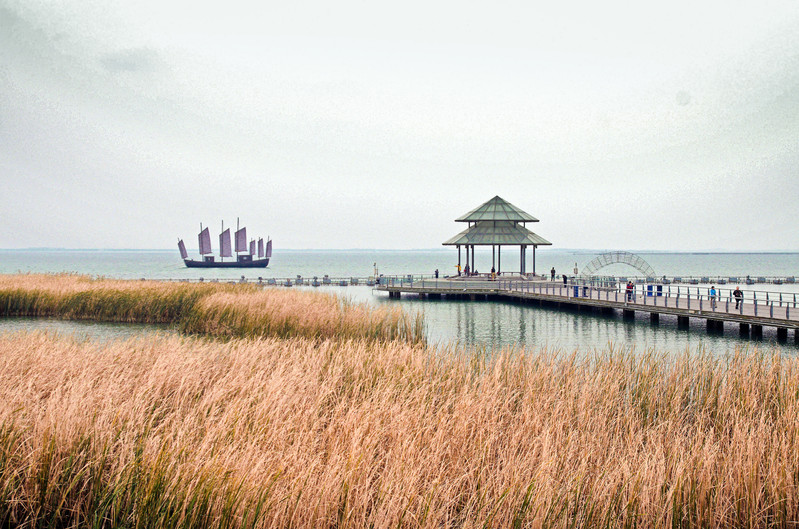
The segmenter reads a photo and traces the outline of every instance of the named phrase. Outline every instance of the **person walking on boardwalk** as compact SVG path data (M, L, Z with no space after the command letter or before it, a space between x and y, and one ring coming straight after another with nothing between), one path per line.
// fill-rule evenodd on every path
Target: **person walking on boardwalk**
M495 267L492 266L491 271L491 280L495 280L496 278L496 272Z
M742 306L743 297L743 293L737 285L734 291L733 290L733 295L735 299L735 309L737 310L739 307L739 302Z
M627 284L626 285L626 297L627 301L632 301L633 299L633 287L634 289L632 282L628 280Z
M567 285L567 281L568 279L566 275L564 273L562 276L563 284L563 286L566 287Z
M712 285L710 290L709 293L710 305L711 303L711 309L715 310L716 308L716 293L717 293L714 285Z
M551 272L551 281L555 281L554 280L556 274L556 271L554 267L555 266L553 266L550 272Z

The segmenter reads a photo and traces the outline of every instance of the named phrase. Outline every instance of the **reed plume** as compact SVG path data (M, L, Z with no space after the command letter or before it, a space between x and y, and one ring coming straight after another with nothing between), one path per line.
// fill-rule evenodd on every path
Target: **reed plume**
M613 349L587 355L506 350L486 354L464 349L438 350L422 344L374 341L265 338L219 342L176 336L158 336L101 344L26 333L0 337L0 525L203 527L787 527L799 519L799 359L746 351L722 359L702 353L675 355Z

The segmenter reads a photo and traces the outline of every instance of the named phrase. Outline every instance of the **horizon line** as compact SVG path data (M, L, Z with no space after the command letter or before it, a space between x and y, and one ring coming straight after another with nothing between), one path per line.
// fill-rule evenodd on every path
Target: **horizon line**
M562 251L583 252L601 252L624 251L647 253L679 253L702 254L719 254L742 253L748 254L769 253L799 253L799 249L765 249L761 250L741 249L709 249L705 250L673 249L635 249L566 247L562 248L545 247L538 249L538 252ZM0 251L52 251L57 252L61 251L114 252L144 252L148 251L157 252L171 252L176 250L169 248L79 248L57 247L21 247L19 248L0 248ZM385 248L352 247L348 248L282 248L283 251L318 251L322 252L339 251L396 251L400 252L411 251L439 251L443 252L454 251L450 248L431 247L403 248ZM487 245L484 249L488 249Z

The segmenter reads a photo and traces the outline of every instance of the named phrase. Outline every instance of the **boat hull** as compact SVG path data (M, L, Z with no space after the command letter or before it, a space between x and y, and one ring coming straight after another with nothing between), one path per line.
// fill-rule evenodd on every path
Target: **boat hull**
M269 258L257 259L246 261L199 261L188 259L184 259L185 265L190 268L266 268L269 262Z

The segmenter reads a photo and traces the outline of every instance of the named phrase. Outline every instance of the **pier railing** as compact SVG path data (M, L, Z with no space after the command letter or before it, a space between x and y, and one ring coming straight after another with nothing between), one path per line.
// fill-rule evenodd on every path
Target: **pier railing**
M635 283L686 284L694 285L701 284L713 284L717 285L734 284L744 285L767 284L781 285L786 284L794 284L798 282L796 276L763 276L741 275L691 275L687 276L661 276L657 277L635 276L577 276L572 279L588 283L611 282L625 282L629 280Z
M600 286L571 281L565 283L554 281L493 280L455 280L439 278L388 278L377 288L386 289L398 289L408 292L458 294L534 295L538 298L556 301L575 301L583 303L609 304L619 307L688 311L706 314L712 313L774 319L799 320L799 293L792 293L757 290L741 291L741 297L736 299L733 289L717 288L714 296L710 295L710 288L679 285L647 284L632 283L629 290L626 285Z

